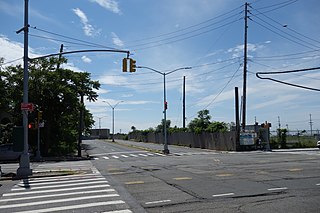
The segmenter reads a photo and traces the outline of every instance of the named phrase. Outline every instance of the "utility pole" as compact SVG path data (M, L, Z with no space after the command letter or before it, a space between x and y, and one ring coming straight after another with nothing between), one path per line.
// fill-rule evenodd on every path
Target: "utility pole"
M183 127L184 129L186 124L185 120L186 122L185 109L185 76L183 76Z
M281 127L280 116L278 116L278 128L280 132Z
M78 153L78 157L81 157L81 150L82 138L82 134L84 126L83 122L84 108L84 95L82 89L83 88L80 88L81 92L80 90L80 110L79 121L78 138L78 147L77 145Z
M24 60L23 81L23 104L28 104L28 82L29 78L28 67L28 59L29 61L28 52L28 34L29 30L28 17L28 0L25 0L24 10L24 27L16 32L19 33L24 30ZM23 133L24 148L23 152L21 155L19 163L19 167L17 170L17 176L20 177L26 177L32 175L32 169L30 169L30 162L28 150L28 110L24 109L22 110L23 118L23 125L24 135Z
M236 149L239 150L240 150L240 124L239 120L240 122L239 113L239 100L238 87L235 87L235 113L236 129Z
M60 54L59 57L57 66L56 70L58 70L60 67L60 63L62 55ZM60 52L61 54L63 51L63 44L61 44L60 48Z
M312 126L313 124L312 119L312 115L310 113L309 117L310 115L310 122L309 120L310 125L311 137L313 134Z
M248 26L247 22L248 18L247 10L248 4L246 1L245 6L245 24L244 41L244 62L243 67L244 65L243 74L243 105L242 114L243 112L242 119L242 131L245 131L246 121L246 96L247 78L247 30Z

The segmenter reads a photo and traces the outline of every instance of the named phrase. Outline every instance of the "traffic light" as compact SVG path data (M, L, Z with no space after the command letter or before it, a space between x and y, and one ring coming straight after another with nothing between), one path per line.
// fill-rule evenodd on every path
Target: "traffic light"
M38 121L39 123L42 119L43 112L42 111L38 111Z
M122 64L122 68L123 72L127 72L127 58L123 58Z
M34 127L34 123L29 123L28 125L28 129L33 129Z
M130 72L135 72L136 70L136 61L130 58Z
M168 108L168 104L165 100L164 105L164 109L167 110Z

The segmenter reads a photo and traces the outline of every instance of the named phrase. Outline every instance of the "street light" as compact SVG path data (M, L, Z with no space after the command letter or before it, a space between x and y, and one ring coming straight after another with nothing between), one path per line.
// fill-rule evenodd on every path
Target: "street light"
M99 137L100 139L101 131L101 119L106 117L108 116L104 116L100 117L96 116L99 120Z
M114 110L117 105L122 102L123 102L125 101L120 101L118 102L113 106L109 103L106 101L102 101L108 104L112 109L112 142L114 142Z
M192 67L186 67L178 68L168 72L161 72L152 68L144 66L138 66L135 68L141 68L148 69L152 71L162 75L163 76L164 84L164 97L163 95L164 101L163 105L164 111L163 109L164 119L164 148L163 153L165 154L169 154L168 144L167 139L167 135L166 118L167 103L166 98L166 75L168 75L180 70L187 69L192 69Z

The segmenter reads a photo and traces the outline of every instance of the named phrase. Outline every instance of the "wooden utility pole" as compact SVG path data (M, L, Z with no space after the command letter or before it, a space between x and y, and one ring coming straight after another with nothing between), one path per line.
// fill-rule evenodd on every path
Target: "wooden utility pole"
M245 6L245 25L244 42L244 59L243 68L244 66L243 73L243 102L242 107L243 105L242 114L242 131L245 131L246 121L246 97L247 79L247 30L248 26L247 22L248 18L247 10L248 12L247 6L248 8L248 4L246 1Z

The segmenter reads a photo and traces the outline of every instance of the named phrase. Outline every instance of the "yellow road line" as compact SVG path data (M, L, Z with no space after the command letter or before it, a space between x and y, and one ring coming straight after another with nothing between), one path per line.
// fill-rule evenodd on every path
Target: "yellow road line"
M293 172L302 171L304 169L298 168L292 168L294 169L290 169L287 171Z
M190 177L179 177L175 178L172 179L176 180L192 180L192 178Z
M221 173L223 174L218 174L215 176L220 177L228 177L233 176L233 174L227 173Z
M144 181L132 181L130 182L125 182L126 185L130 185L139 184L144 184Z

